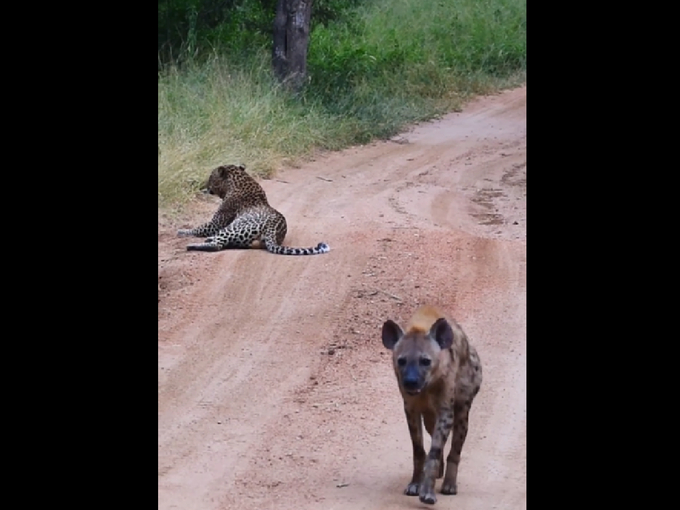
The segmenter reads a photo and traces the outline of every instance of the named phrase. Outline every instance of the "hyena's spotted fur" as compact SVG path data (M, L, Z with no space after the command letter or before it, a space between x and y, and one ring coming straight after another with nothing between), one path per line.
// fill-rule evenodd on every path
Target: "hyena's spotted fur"
M436 502L434 488L435 478L444 478L441 490L442 494L457 494L457 476L461 453L468 429L468 418L471 405L481 386L482 378L482 368L478 354L457 322L431 306L423 306L417 310L409 323L405 332L393 320L387 320L382 327L382 339L385 347L393 351L393 365L402 397L413 448L413 473L411 481L403 492L408 495L418 495L421 502L431 504ZM453 431L451 450L447 458L446 473L444 477L443 448L451 431ZM422 422L432 437L431 448L427 456L423 446Z

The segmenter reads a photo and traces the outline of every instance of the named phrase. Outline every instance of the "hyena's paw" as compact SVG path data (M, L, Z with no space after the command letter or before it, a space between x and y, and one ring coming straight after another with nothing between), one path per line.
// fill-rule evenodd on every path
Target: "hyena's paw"
M193 235L192 233L192 229L179 229L177 232L177 236L180 237L189 237Z
M436 503L437 499L436 497L433 489L428 490L430 491L426 491L423 493L419 494L419 500L423 503L433 505Z
M404 492L404 494L410 496L417 496L419 493L419 484L414 482L410 482Z
M454 482L450 482L444 481L441 488L441 493L447 495L456 495L457 493L457 484Z

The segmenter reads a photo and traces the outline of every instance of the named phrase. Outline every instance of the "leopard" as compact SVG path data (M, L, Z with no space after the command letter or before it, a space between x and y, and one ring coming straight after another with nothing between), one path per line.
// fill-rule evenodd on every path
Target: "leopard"
M189 229L179 229L177 233L178 237L201 237L205 238L201 244L190 244L186 247L188 251L204 251L213 252L233 248L251 248L256 241L270 253L285 255L311 255L327 253L331 250L327 243L321 242L315 247L306 248L290 247L282 244L287 233L287 223L284 215L271 206L262 186L247 172L245 164L230 164L218 166L211 171L203 192L220 197L222 201L211 220L197 227Z
M418 496L422 503L434 505L437 500L434 490L435 478L444 478L441 488L441 494L452 495L457 494L457 476L463 447L468 431L468 420L473 401L480 390L482 382L482 367L480 357L460 325L436 306L424 305L416 310L405 331L391 319L384 322L382 330L383 345L392 352L392 362L402 399L413 450L413 471L411 480L403 492L408 496ZM423 448L422 422L432 439L428 454ZM446 460L446 472L444 476L443 450L449 435L452 434L451 450Z

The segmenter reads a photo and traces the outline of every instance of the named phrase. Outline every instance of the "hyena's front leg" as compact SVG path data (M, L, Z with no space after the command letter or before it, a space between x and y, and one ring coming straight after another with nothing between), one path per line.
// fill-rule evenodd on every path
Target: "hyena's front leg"
M465 441L468 430L468 419L472 401L457 402L454 407L454 417L452 443L451 450L447 458L447 463L446 474L442 485L441 492L445 494L453 495L457 494L457 474L463 445Z
M413 448L413 473L411 481L403 493L410 496L415 496L419 494L419 488L423 472L423 468L425 463L426 454L423 445L423 438L421 413L412 411L405 408L405 412Z
M423 421L425 425L425 429L431 437L434 435L434 431L436 422L436 414L427 412L423 414ZM443 450L439 460L439 470L437 478L442 478L444 475Z
M452 429L454 417L452 408L446 408L439 411L429 453L428 453L419 490L419 498L422 503L431 504L435 504L437 499L434 490L434 483L440 469L440 465L443 453L443 449L446 443L448 436Z

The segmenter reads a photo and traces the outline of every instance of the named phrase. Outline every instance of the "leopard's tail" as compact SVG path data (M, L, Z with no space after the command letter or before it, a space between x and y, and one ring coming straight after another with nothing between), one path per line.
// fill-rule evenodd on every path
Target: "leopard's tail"
M310 248L301 248L289 247L280 245L265 241L265 246L268 251L275 254L288 255L313 255L327 253L331 250L328 244L321 242L316 247Z

